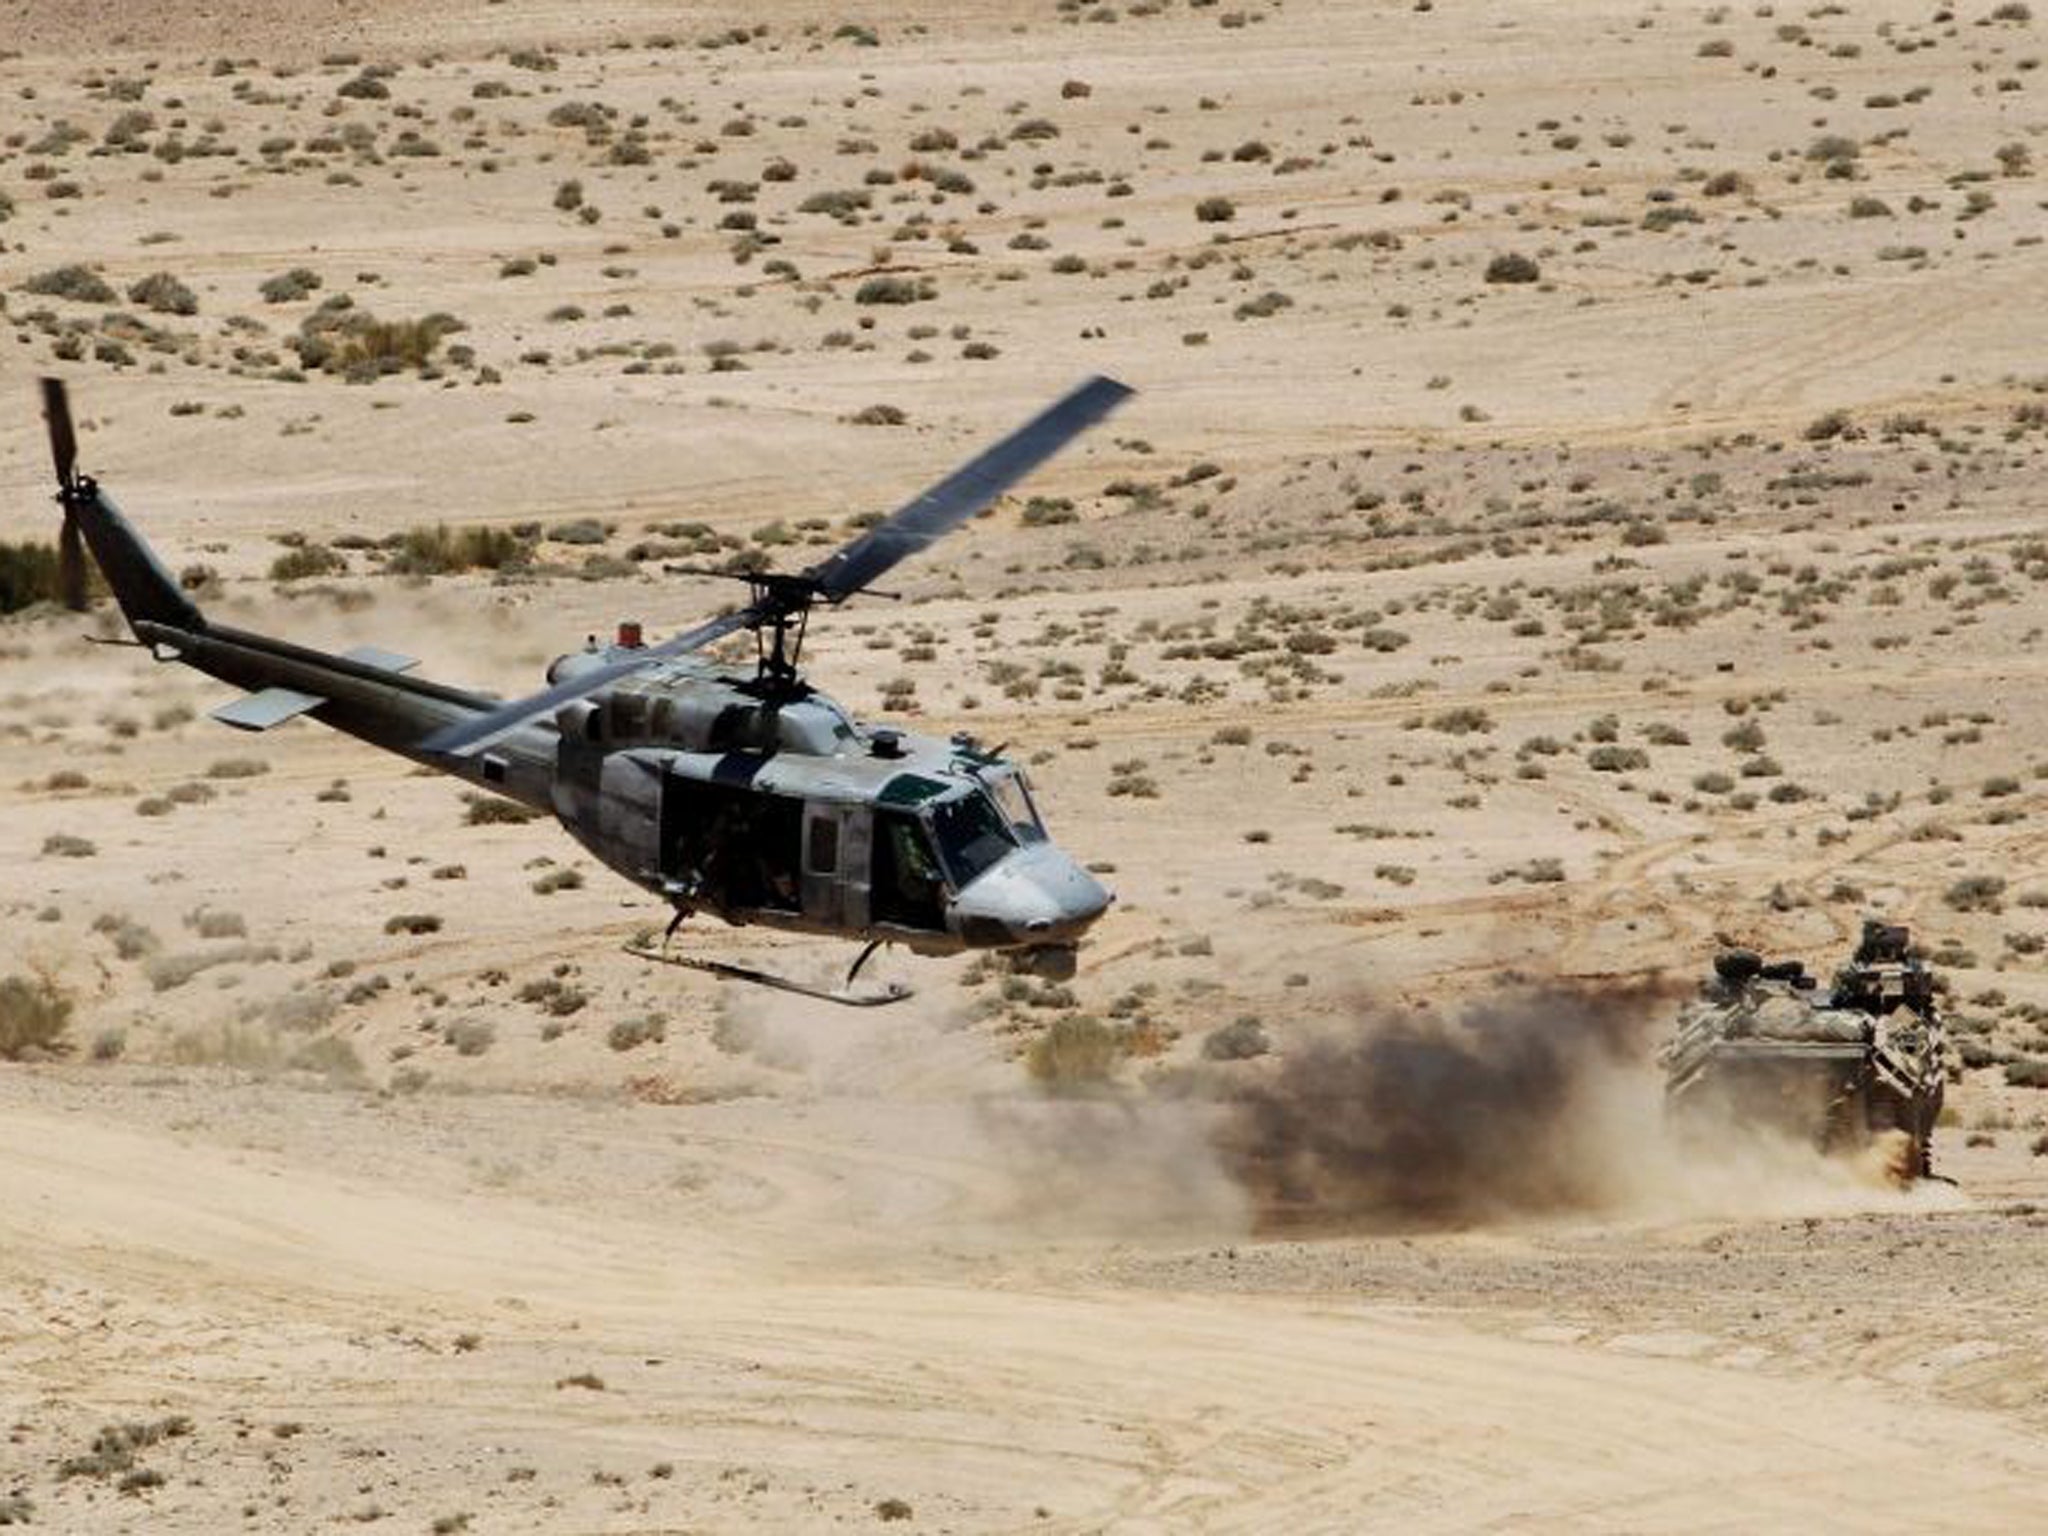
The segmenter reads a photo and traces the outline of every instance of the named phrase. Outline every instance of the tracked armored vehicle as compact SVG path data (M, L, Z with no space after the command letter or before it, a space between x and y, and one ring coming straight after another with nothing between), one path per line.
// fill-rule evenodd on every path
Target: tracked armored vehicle
M1667 1106L1686 1129L1710 1131L1725 1126L1765 1126L1812 1142L1826 1152L1854 1152L1897 1133L1895 1170L1903 1179L1932 1176L1932 1134L1942 1105L1949 1057L1932 974L1912 952L1907 928L1866 919L1859 947L1824 989L1799 961L1767 961L1752 950L1730 949L1716 956L1712 975L1680 1012L1675 1033L1663 1053Z

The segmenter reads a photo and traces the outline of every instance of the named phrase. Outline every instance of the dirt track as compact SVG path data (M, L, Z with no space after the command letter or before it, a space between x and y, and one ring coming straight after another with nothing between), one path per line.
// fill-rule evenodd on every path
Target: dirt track
M1733 1265L1740 1288L1779 1268L1781 1318L1717 1339L1720 1310L1615 1277L1599 1333L1580 1326L1589 1265L1683 1254L1663 1283L1704 1285L1755 1237L1739 1226L1423 1242L1285 1244L1236 1260L1156 1239L1118 1245L1108 1273L1087 1243L994 1237L991 1223L1015 1197L1014 1166L873 1144L873 1101L738 1117L729 1131L677 1133L663 1112L526 1101L380 1107L302 1090L49 1083L5 1115L7 1279L20 1456L73 1450L99 1417L145 1418L202 1404L191 1436L162 1443L151 1529L217 1529L223 1491L239 1486L282 1526L347 1510L468 1508L485 1527L629 1530L841 1519L897 1497L938 1528L1469 1528L1490 1523L1612 1529L1826 1525L1857 1503L1874 1529L2027 1527L2042 1511L2039 1419L1924 1401L1924 1386L1977 1364L1976 1399L2004 1396L1980 1367L2011 1342L1894 1354L1872 1378L1794 1359L1824 1293L1865 1307L1874 1289L1853 1263ZM1483 1293L1564 1251L1564 1295L1415 1296L1423 1269L1451 1293L1464 1266ZM687 1194L660 1176L679 1157L704 1180ZM488 1171L501 1152L542 1165L526 1171ZM611 1188L593 1200L565 1196L594 1177ZM117 1128L99 1115L111 1102L135 1111ZM603 1390L555 1385L589 1371Z

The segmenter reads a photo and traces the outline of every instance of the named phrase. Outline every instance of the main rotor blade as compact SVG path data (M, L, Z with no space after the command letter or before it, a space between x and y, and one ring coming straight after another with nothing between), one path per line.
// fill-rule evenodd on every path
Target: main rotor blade
M66 387L62 379L46 376L41 379L45 416L58 480L61 487L68 490L74 482L77 456L77 441L69 408Z
M425 751L463 757L485 748L521 726L659 660L698 649L726 635L791 612L792 604L817 596L835 604L869 585L875 578L967 521L1133 393L1117 380L1096 376L800 577L785 577L755 604L506 705L476 719L451 725L425 740Z
M480 717L447 726L423 743L425 751L452 756L468 756L485 748L529 722L662 659L698 649L753 623L763 616L759 609L751 607L710 621L653 646L634 651L630 658L603 665L504 705Z
M804 572L819 596L834 604L868 586L887 571L966 522L1119 405L1133 390L1114 380L1097 375L840 550Z

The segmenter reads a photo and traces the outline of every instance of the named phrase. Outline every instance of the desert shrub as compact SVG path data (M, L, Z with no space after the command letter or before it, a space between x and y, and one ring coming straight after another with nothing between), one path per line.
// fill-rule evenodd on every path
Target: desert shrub
M1233 317L1239 320L1268 318L1293 305L1294 301L1287 295L1277 290L1268 290L1258 296L1238 304L1233 310Z
M1205 1059L1215 1061L1235 1061L1251 1059L1266 1055L1270 1050L1270 1043L1260 1019L1251 1015L1244 1015L1210 1032L1202 1041L1201 1052Z
M66 1458L58 1464L56 1475L60 1481L76 1477L104 1478L117 1473L131 1473L135 1467L135 1453L165 1439L182 1437L192 1432L191 1419L181 1414L154 1421L125 1421L106 1425L96 1433L88 1453Z
M1430 729L1448 734L1463 735L1475 732L1490 732L1495 724L1486 710L1474 706L1461 706L1438 714L1429 720Z
M431 914L397 914L386 920L383 930L388 934L426 935L439 931L443 925L443 921L439 916Z
M363 1075L362 1061L350 1042L327 1034L297 1041L284 1038L274 1029L261 1025L224 1022L208 1026L195 1026L178 1032L170 1042L167 1054L173 1064L183 1066L220 1066L253 1073L304 1071L341 1081L360 1080Z
M284 1064L290 1070L314 1073L322 1077L341 1082L360 1081L365 1075L361 1059L352 1042L334 1035L322 1034L294 1046L285 1053Z
M442 1028L443 1041L453 1047L460 1056L473 1057L483 1055L495 1041L495 1028L487 1021L467 1019L452 1022Z
M1236 208L1231 199L1221 196L1212 196L1201 199L1195 206L1194 215L1198 221L1208 223L1227 222L1235 218Z
M1587 755L1588 766L1594 771L1611 773L1644 769L1649 766L1648 754L1639 748L1612 744L1595 746Z
M273 581L286 582L330 576L347 570L346 561L342 555L323 544L309 542L283 552L273 562L268 573Z
M607 1043L612 1050L620 1052L631 1050L642 1044L663 1041L666 1035L665 1021L659 1015L649 1014L615 1022L607 1033Z
M335 305L324 305L305 320L290 343L305 368L340 375L351 382L363 382L386 374L427 368L445 338L466 329L464 322L449 314L435 313L416 320L380 321L366 311Z
M65 1038L73 1011L73 999L47 975L11 975L0 977L0 1060L13 1061L31 1060L61 1054L69 1048Z
M244 938L247 934L247 923L241 914L230 911L200 907L186 914L185 925L203 939Z
M2006 884L2004 878L1992 875L1976 875L1957 880L1944 892L1943 901L1951 909L1962 912L1999 911Z
M76 858L93 857L97 852L97 847L91 840L72 834L55 833L46 837L42 845L42 853L46 856Z
M128 288L128 300L156 312L185 316L195 315L199 308L196 293L170 273L157 272L138 280Z
M61 590L57 549L54 545L29 542L15 543L0 542L0 614L9 613L38 602L61 600Z
M527 823L537 818L541 813L519 802L477 793L469 793L464 796L467 803L465 824L473 826L501 824L514 825Z
M205 950L155 956L146 962L145 973L153 989L158 992L176 990L204 972L224 965L242 963L272 963L280 960L282 952L274 945L243 942Z
M872 195L865 190L823 190L810 194L799 203L798 212L817 213L848 220L857 212L870 206Z
M877 403L865 407L846 418L851 424L892 426L905 424L907 418L906 413L900 408L892 405Z
M83 303L114 303L117 298L116 291L99 274L89 267L74 263L41 272L24 280L20 286L25 292Z
M1494 284L1523 284L1540 280L1540 268L1534 260L1518 253L1505 253L1492 258L1485 270L1484 277L1486 282Z
M298 301L308 296L324 284L320 274L308 268L299 267L266 280L259 286L259 293L265 302L274 304Z
M863 281L855 291L854 300L857 304L868 305L885 304L902 305L932 298L936 290L931 281L888 276L876 276Z
M1116 1034L1093 1017L1075 1014L1056 1019L1029 1047L1024 1061L1031 1077L1055 1093L1106 1082L1122 1052Z
M2023 1057L2007 1062L2004 1067L2005 1082L2010 1086L2036 1089L2048 1088L2048 1060L2029 1057Z
M93 931L107 936L113 942L117 956L124 960L137 960L159 948L160 944L155 934L146 926L128 916L110 912L100 914L92 924Z
M546 872L533 882L532 889L536 894L546 895L562 890L580 889L584 883L583 874L572 868L559 868Z
M455 573L477 568L494 570L526 564L532 555L532 543L508 529L477 525L455 528L440 524L431 527L417 526L404 532L388 561L388 569L396 573L426 575Z
M1031 527L1072 523L1079 520L1071 498L1034 496L1027 500L1021 514L1023 525Z

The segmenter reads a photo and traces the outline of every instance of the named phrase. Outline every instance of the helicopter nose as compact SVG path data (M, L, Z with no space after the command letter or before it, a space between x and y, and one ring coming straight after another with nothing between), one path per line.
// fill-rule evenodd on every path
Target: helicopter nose
M967 926L994 925L1015 940L1047 944L1075 938L1101 916L1115 900L1111 892L1066 854L1049 844L1040 843L1012 852L960 895L956 905Z
M1028 919L1024 927L1034 935L1073 936L1094 923L1114 901L1113 894L1075 861L1054 849L1055 858L1038 862L1031 879L1050 910L1046 915Z

